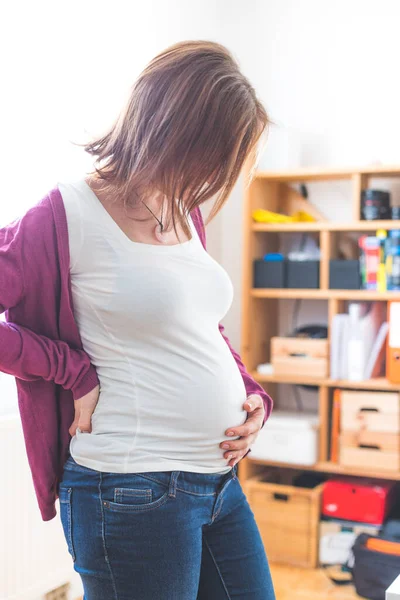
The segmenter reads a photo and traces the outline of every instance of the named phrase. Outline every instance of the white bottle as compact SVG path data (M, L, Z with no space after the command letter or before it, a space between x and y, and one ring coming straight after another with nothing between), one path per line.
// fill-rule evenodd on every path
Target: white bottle
M364 350L362 336L360 303L351 303L349 306L350 328L348 346L348 379L352 381L362 381L364 378Z

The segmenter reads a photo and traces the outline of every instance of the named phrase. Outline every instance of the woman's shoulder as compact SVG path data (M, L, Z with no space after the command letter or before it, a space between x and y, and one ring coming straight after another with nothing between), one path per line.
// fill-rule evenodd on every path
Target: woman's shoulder
M34 287L37 290L42 289L45 282L49 286L49 279L56 281L57 275L59 247L51 198L53 189L21 215L0 229L0 288L8 289L9 297L7 303L9 307L16 306L24 294Z
M52 189L39 200L28 208L26 211L4 226L0 230L0 243L11 243L15 246L20 243L32 241L38 243L43 237L43 235L49 235L54 225L54 217L51 197L56 189Z

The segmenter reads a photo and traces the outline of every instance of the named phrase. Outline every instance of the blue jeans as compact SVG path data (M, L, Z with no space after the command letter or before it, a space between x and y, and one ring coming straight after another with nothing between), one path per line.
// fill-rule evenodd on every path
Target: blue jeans
M102 472L81 466L70 456L66 462L60 489L60 515L67 543L74 565L82 580L86 600L275 600L268 563L262 541L252 512L237 476L237 466L226 474L207 474L179 471L148 472L123 474Z

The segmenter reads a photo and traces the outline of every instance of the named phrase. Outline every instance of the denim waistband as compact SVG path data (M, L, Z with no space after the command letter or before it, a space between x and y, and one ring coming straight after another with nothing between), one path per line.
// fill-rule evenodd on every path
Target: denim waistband
M205 494L212 494L223 484L228 480L237 478L237 463L231 470L226 473L201 473L190 471L162 471L130 473L123 473L101 472L103 480L116 478L119 480L124 479L129 486L129 479L131 476L138 475L154 481L168 485L173 477L176 482L176 488L194 493ZM88 485L93 477L96 481L101 473L98 471L78 464L70 454L64 465L65 470L83 474L88 477Z

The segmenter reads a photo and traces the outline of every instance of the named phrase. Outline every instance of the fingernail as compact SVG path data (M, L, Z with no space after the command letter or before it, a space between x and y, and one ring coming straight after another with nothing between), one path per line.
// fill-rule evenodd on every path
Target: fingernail
M248 409L249 407L251 409L252 408L252 404L249 402L247 402Z
M232 431L228 431L227 434L229 436L233 436L234 434L234 432Z
M224 448L229 448L230 447L228 443L223 443L222 446Z
M231 454L229 454L227 458L228 461L232 459L233 455Z

